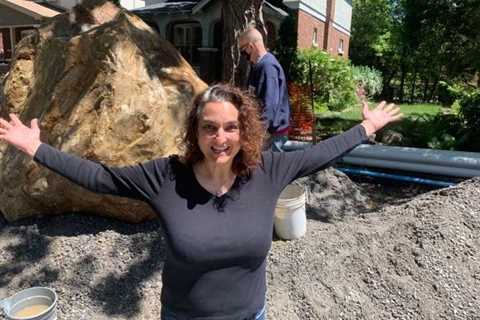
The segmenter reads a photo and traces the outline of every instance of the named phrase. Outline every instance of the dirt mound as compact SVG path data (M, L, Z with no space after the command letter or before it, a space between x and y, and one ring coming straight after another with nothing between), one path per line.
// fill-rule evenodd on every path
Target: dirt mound
M429 192L401 205L388 207L378 212L369 213L359 217L348 217L333 224L321 223L310 220L306 237L300 240L291 242L276 241L273 246L269 266L269 286L270 314L273 319L477 319L480 314L480 198L480 179L472 179L452 188Z
M372 200L345 174L333 168L329 168L304 178L297 179L295 183L305 186L307 193L307 209L310 214L318 218L326 220L337 219L341 219L346 216L361 213L373 208Z
M270 319L478 319L480 288L480 179L472 179L454 187L425 193L399 205L388 206L376 212L347 215L341 220L335 219L328 223L318 220L314 214L309 216L307 233L304 238L294 241L274 241L269 259L268 280L268 314ZM47 285L55 288L59 294L59 319L158 319L160 311L159 299L161 284L160 274L163 264L165 244L158 220L132 225L105 218L76 215L36 218L10 224L0 223L0 297L33 285Z

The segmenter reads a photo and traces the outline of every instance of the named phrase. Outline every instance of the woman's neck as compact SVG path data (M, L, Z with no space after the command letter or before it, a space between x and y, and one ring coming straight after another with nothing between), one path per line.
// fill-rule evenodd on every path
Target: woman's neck
M235 181L236 175L232 170L231 164L222 165L214 164L210 164L204 161L200 161L193 166L194 172L199 183L208 191L218 196L223 194L227 192L231 187Z

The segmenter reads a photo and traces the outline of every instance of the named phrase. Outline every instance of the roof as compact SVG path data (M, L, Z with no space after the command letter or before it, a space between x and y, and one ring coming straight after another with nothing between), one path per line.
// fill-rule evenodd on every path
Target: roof
M271 9L275 12L285 17L288 16L288 13L280 8L275 6L268 1L265 1L264 4L266 7Z
M171 0L167 0L162 2L139 8L134 9L130 10L137 13L151 13L188 14L195 14L203 8L213 0L197 0L185 1ZM273 5L265 0L264 5L278 14L282 16L286 16L289 14L282 9Z
M49 18L60 14L60 12L46 7L40 4L36 3L32 1L22 0L0 0L0 4L2 4L11 8L38 19L39 18Z
M157 3L143 7L137 8L131 10L132 12L143 13L148 13L152 12L159 13L191 13L193 8L197 3L197 1L164 1L166 2Z

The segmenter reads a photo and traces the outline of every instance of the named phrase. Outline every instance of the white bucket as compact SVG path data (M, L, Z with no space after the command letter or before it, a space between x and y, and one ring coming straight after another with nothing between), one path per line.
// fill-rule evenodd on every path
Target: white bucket
M297 239L303 236L306 232L306 210L305 206L306 200L306 193L304 188L298 185L292 184L286 187L281 193L276 206L274 224L276 234L282 239L289 240Z

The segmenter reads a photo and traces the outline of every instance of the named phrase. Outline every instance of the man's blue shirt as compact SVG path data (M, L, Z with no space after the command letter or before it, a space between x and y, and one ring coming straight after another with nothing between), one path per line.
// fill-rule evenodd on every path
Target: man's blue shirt
M285 131L289 126L290 112L290 108L287 85L285 75L283 69L276 58L270 53L266 53L257 63L253 65L250 74L248 83L249 87L261 101L263 105L263 111L262 116L268 127L268 132L273 133Z

